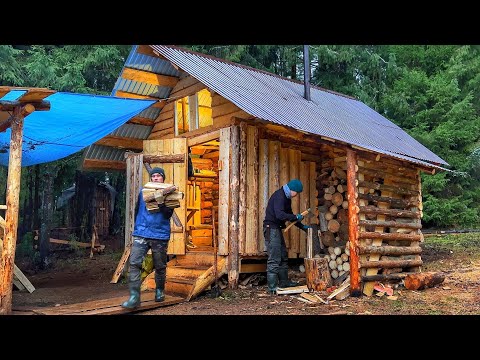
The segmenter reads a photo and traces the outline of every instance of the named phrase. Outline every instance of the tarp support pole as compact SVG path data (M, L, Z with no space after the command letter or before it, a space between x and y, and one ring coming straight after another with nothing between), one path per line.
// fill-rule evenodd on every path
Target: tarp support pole
M19 203L22 151L24 114L29 112L19 106L13 110L11 126L11 131L10 150L8 171L7 186L6 203L7 207L5 221L6 219L5 236L1 255L0 270L0 314L10 314L12 310L12 285L14 270L14 263L19 212Z

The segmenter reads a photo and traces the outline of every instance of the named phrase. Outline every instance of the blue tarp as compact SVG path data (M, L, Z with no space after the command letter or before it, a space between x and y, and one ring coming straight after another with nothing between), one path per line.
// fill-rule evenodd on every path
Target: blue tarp
M155 101L83 94L57 92L44 99L50 102L52 108L48 111L36 111L25 118L24 125L22 156L22 166L27 166L54 161L65 157L79 151L106 136L125 123L140 112L152 105ZM0 134L0 165L8 166L11 128ZM1 100L14 100L23 94L19 91L12 91L4 96Z

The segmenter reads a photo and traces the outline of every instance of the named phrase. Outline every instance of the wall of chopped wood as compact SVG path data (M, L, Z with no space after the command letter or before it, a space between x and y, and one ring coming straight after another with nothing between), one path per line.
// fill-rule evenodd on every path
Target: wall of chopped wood
M410 164L389 157L358 151L357 171L359 218L359 251L360 273L363 284L363 292L368 295L372 294L374 282L369 280L374 278L379 279L386 278L386 275L418 271L422 263L419 244L423 239L421 232L421 218L422 214L421 187L419 170ZM347 214L348 204L345 191L346 185L346 160L344 151L333 146L326 146L325 159L321 162L317 182L319 188L319 217L323 243L328 247L330 266L332 278L340 277L349 269L348 262L348 221ZM343 257L342 262L337 258Z

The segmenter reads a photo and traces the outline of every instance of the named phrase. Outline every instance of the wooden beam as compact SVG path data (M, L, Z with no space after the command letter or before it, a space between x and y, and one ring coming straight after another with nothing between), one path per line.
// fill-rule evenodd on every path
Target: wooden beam
M16 101L11 101L1 100L0 98L0 111L14 111L15 108L24 106L25 104L24 102ZM34 102L30 102L29 104L34 106L36 112L37 111L46 111L50 110L50 103L51 102L43 100L45 101Z
M26 288L29 293L31 293L36 290L35 289L35 288L28 279L18 267L14 264L14 275L17 280Z
M140 125L149 126L153 127L155 124L155 120L137 116L126 122L132 124L136 124Z
M185 154L162 155L148 155L144 154L143 159L144 163L149 163L147 164L154 163L181 163L185 162Z
M1 98L5 95L11 91L11 88L6 86L0 86L0 98Z
M220 136L220 130L213 130L213 131L206 133L200 135L195 137L189 137L187 141L188 147L194 146L200 144L214 140L218 139Z
M417 234L410 234L394 233L390 233L368 232L362 232L358 235L360 239L372 239L395 240L402 240L417 241L421 241L421 235Z
M57 91L47 89L43 89L39 88L40 89L33 89L29 90L24 94L20 97L17 100L23 103L32 102L39 102L50 95L54 94Z
M374 246L360 245L358 249L359 249L359 254L372 254L391 255L395 255L397 256L402 255L406 255L421 254L422 250L420 246Z
M131 251L132 243L126 245L124 252L119 262L110 282L111 283L117 283L119 279L123 272L123 270L129 258Z
M14 271L14 262L17 238L17 232L19 212L20 179L21 175L22 148L23 136L23 127L24 121L21 107L15 107L13 114L13 118L11 127L10 150L7 183L6 204L7 206L5 219L6 223L0 266L0 314L10 314L12 310L12 283Z
M143 149L143 139L138 139L122 137L109 135L99 140L94 144L100 145L122 149L128 149L142 151Z
M122 170L122 171L126 170L126 163L123 161L112 161L108 160L90 159L84 159L83 164L83 169L88 170Z
M151 72L129 68L125 67L123 71L122 78L129 80L135 81L142 82L154 85L173 88L177 84L179 80L177 77L171 76L162 75Z
M148 45L139 45L137 48L136 52L139 54L148 55L148 56L157 57L158 54Z
M161 109L165 106L166 102L166 100L144 95L141 95L133 93L117 90L115 94L116 97L129 98L137 99L156 100L157 102L150 106L153 108L157 108Z
M396 268L413 267L417 267L423 264L423 260L380 260L378 261L368 261L360 262L360 268ZM349 263L352 264L352 262Z

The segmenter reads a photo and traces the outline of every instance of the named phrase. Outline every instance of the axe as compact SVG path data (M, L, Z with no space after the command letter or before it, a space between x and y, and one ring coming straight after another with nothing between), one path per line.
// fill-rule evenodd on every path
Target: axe
M308 208L308 209L302 212L301 215L305 217L306 216L310 217L315 215L311 210L311 208ZM286 233L293 225L299 221L300 220L296 220L292 222L285 228L284 233Z

